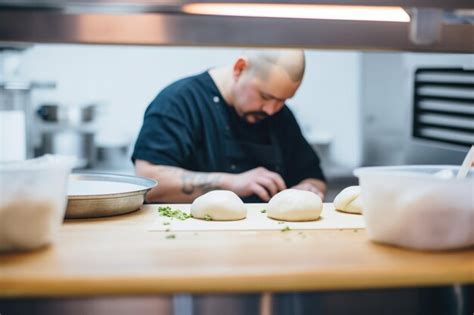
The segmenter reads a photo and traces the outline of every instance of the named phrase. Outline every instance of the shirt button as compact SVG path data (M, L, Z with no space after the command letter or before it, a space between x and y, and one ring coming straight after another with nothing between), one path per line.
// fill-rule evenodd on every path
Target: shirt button
M218 96L214 96L213 99L214 103L218 103L220 100Z
M230 165L230 169L233 170L237 169L236 168L236 166L237 165L234 164Z
M228 132L230 130L230 126L228 125L226 125L225 128Z

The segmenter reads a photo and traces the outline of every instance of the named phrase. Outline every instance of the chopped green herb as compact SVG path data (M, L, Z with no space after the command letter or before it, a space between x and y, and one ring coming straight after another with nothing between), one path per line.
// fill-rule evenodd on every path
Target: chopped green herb
M165 232L169 232L170 230L168 227L165 231Z
M166 239L175 239L176 237L176 235L172 234L168 235L167 234Z
M281 228L281 232L286 232L291 230L289 226L285 226L282 230Z
M213 220L211 216L208 214L207 213L204 217L204 220L208 221L212 221Z
M278 221L278 224L284 224L286 222L282 221Z
M177 209L172 209L171 207L167 206L165 207L160 207L159 206L158 211L161 217L162 216L171 218L175 218L181 220L185 220L191 217L191 215L187 213Z
M170 222L164 222L161 224L166 225L170 225Z
M266 213L267 210L266 209L262 209L260 212L262 213Z

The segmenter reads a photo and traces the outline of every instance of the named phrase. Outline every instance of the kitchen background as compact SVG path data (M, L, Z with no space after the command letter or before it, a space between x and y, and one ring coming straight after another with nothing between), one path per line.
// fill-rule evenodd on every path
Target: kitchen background
M26 126L30 128L29 146L35 148L36 154L50 150L76 152L87 160L82 166L92 170L126 173L134 173L129 157L147 106L160 90L177 79L204 71L209 68L232 62L243 49L237 48L207 48L118 46L50 45L41 44L15 51L7 49L0 50L0 84L25 83L40 82L43 88L31 89L30 114L35 118ZM430 146L423 147L424 143L411 137L414 73L418 67L460 67L474 69L474 54L438 54L398 52L371 52L316 50L306 50L307 63L306 74L302 85L295 97L287 102L296 116L307 139L319 153L332 187L346 186L354 182L352 170L361 165L384 165L422 163L460 163L467 149L457 146L438 144L439 150L432 154ZM12 130L3 118L1 131L3 135L0 158L17 151L5 145ZM66 113L67 119L57 121L51 111L57 104ZM16 146L21 146L21 131L15 130L15 136ZM2 112L8 109L0 99ZM89 104L89 117L83 116ZM80 133L89 137L77 138ZM451 154L436 153L444 150Z

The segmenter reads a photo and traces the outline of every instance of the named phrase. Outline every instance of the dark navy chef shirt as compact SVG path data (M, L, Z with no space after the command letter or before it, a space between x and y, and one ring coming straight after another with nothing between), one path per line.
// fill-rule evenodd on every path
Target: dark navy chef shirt
M193 171L239 173L261 166L281 174L288 188L307 178L313 178L325 181L318 157L304 138L296 121L289 108L285 106L277 113L256 124L250 124L239 117L233 108L226 103L208 72L197 75L182 79L173 83L160 92L148 107L145 113L143 125L135 145L132 157L133 162L137 159L145 160L158 165L174 166Z

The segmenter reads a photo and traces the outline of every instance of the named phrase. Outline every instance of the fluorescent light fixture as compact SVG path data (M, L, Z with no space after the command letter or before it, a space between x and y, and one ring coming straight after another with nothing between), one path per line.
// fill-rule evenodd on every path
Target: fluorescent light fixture
M335 5L317 5L295 4L277 4L237 3L191 3L183 6L183 12L191 14L232 16L257 17L291 18L310 19L345 20L368 21L405 22L409 22L411 17L400 7L355 6Z

